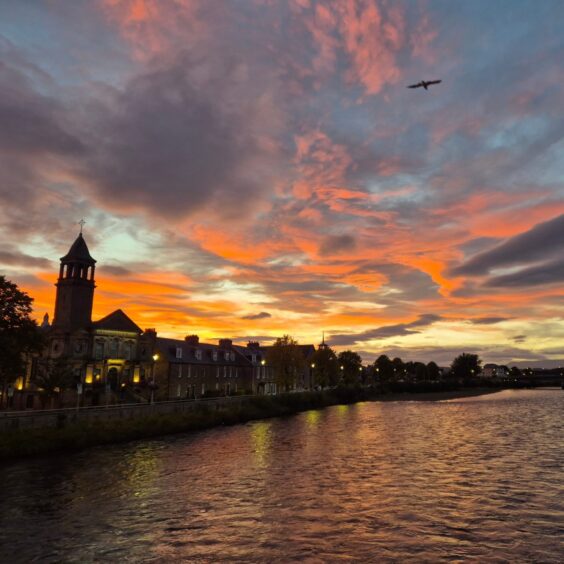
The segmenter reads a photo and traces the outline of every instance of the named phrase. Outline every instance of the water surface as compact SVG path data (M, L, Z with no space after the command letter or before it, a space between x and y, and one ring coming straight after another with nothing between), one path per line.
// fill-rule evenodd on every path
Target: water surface
M389 561L562 562L564 558L564 442L563 434L564 392L557 390L523 390L441 402L377 402L334 407L283 418L129 444L95 448L77 454L29 460L0 468L2 486L0 524L0 562L182 561L339 561Z

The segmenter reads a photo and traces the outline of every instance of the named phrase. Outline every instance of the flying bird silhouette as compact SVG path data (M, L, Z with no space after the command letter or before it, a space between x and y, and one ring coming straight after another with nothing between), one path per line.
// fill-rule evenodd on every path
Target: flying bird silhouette
M428 90L428 86L435 84L438 84L442 82L442 80L438 80L426 81L423 80L416 84L408 85L407 88L413 88L411 89L422 87L426 90Z

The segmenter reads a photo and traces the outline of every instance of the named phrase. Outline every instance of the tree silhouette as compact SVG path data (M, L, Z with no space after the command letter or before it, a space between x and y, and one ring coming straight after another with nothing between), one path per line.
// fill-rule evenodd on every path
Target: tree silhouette
M481 361L477 354L462 353L454 359L451 365L451 371L453 375L458 378L463 378L465 379L477 376L481 371Z
M272 369L278 386L288 392L294 386L299 374L305 369L305 360L303 355L298 346L298 342L288 335L284 335L282 338L278 338L272 347L267 351L266 362Z
M348 386L357 385L360 381L361 377L362 359L360 355L353 351L347 350L339 353L338 358L338 364L344 384Z
M24 375L26 367L26 355L40 352L44 343L35 321L30 318L33 299L15 285L0 274L0 385L2 392L2 400L6 397L7 386L13 384L16 379Z
M339 371L337 357L333 349L326 345L318 348L312 357L312 363L314 366L312 369L314 385L323 388L336 385L339 377Z

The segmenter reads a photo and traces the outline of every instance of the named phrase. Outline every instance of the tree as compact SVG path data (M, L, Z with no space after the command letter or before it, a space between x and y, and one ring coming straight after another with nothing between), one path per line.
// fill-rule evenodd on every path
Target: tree
M337 384L339 376L337 357L334 351L329 346L325 345L319 347L312 357L314 386L324 388L330 386L334 386Z
M375 375L377 382L382 384L390 381L393 377L393 364L387 355L380 355L377 359L374 364Z
M454 359L451 365L451 372L454 377L466 379L476 377L481 371L481 360L477 354L462 353Z
M360 355L353 351L347 350L339 353L338 358L338 363L344 385L350 386L359 384L362 374L362 359Z
M8 386L14 383L17 378L24 375L26 367L26 356L32 354L40 352L43 347L43 339L38 329L36 322L30 318L33 299L15 285L0 274L0 387L2 391L2 400L5 399Z
M428 377L427 368L425 364L421 362L414 362L413 373L417 382L426 382Z
M427 364L427 376L429 380L434 381L439 380L441 375L440 370L437 364L433 361L432 361Z
M40 366L34 382L42 394L43 398L43 406L49 398L52 402L54 398L59 406L62 392L68 389L74 388L80 380L74 377L71 369L64 359L58 359L54 361L49 361Z
M401 359L401 358L397 357L392 360L394 378L395 380L404 379L405 373L404 375L405 369L406 371L405 365Z
M278 386L284 390L289 391L294 386L298 376L305 369L305 360L296 340L286 334L282 338L278 338L272 347L267 351L266 362L272 369Z

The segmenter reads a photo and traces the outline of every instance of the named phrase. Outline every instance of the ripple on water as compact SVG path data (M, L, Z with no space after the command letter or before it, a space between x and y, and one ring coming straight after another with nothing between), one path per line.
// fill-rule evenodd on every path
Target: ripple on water
M564 551L564 444L562 422L564 394L558 391L519 391L445 402L367 403L308 412L293 417L90 450L78 454L41 459L9 465L0 470L3 489L0 522L0 562L179 561L216 561L285 562L290 560L321 561L396 561L561 562Z

